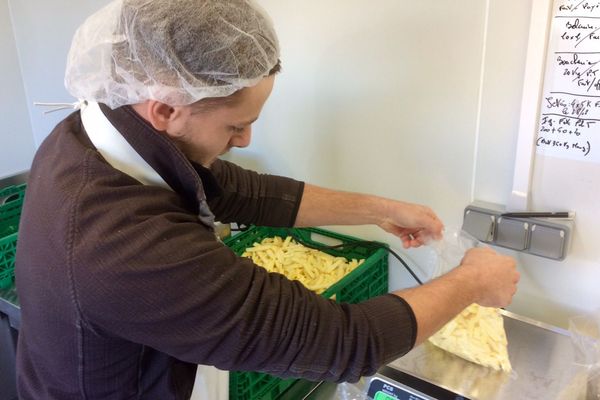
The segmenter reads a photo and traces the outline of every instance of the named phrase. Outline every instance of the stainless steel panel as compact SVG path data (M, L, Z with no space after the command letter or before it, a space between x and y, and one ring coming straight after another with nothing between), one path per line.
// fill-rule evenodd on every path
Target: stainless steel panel
M535 399L586 400L586 370L575 363L575 353L568 331L510 313L503 311L509 354L514 371L510 374L496 371L472 363L444 351L427 342L417 347L406 355L390 363L388 367L430 383L432 387L439 387L471 399L491 400L510 399ZM346 384L335 386L331 384L323 384L308 399L344 399L361 400L366 399L367 388L371 378L364 378L355 385ZM376 376L387 375L384 367ZM407 384L397 377L397 382Z
M567 331L524 318L508 312L504 312L505 328L508 340L508 350L514 372L510 374L499 372L474 364L444 351L428 343L418 347L405 356L391 363L390 367L401 370L432 383L473 399L555 399L559 398L570 399L583 398L578 380L580 371L574 363L574 349Z

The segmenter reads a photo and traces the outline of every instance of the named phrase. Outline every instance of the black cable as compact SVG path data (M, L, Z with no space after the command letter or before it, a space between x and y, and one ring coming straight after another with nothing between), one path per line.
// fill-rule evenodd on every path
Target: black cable
M381 246L396 258L400 261L400 262L407 270L412 276L419 285L423 285L423 283L412 270L402 258L395 252L388 247L384 246Z

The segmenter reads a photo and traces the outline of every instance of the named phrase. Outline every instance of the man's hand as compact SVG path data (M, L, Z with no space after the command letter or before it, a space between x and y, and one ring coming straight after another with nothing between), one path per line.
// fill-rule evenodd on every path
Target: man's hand
M467 251L461 262L460 266L457 269L459 272L463 270L473 275L472 281L477 282L477 291L474 301L482 306L495 307L505 307L510 304L511 300L517 289L517 284L520 278L520 274L516 271L516 261L511 257L502 255L489 248L475 248Z
M383 209L385 210L382 220L378 225L386 231L399 237L402 241L404 248L418 247L432 240L440 240L442 237L443 224L434 212L428 207L420 205L402 202L398 201L386 200L387 204Z
M405 248L416 247L426 243L431 239L441 239L443 224L430 208L423 206L404 202L391 200L376 196L330 190L312 185L306 183L295 226L351 225L374 224L379 226L386 231L399 237L402 241Z
M448 273L421 286L393 293L405 299L411 306L417 320L417 344L425 340L472 303L477 303L483 306L496 307L505 307L510 303L515 292L519 278L519 274L516 269L516 263L513 258L499 254L488 248L475 248L466 252L459 266Z

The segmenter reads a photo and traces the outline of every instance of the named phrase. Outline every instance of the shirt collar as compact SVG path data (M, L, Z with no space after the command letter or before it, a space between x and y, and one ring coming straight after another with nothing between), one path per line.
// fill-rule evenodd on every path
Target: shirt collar
M106 117L134 149L161 177L173 190L188 198L196 198L202 202L222 194L222 190L215 177L209 169L188 159L165 134L156 130L146 121L130 106L124 106L113 110L101 103L100 108Z

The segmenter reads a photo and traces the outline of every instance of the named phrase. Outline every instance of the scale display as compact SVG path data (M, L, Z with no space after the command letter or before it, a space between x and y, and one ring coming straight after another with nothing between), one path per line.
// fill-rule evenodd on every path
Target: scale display
M369 399L378 400L470 400L470 399L444 388L418 378L414 376L387 366L383 366L376 376L370 381L367 392Z
M432 398L428 396L420 394L410 389L401 387L398 386L385 381L378 378L374 378L369 385L368 396L374 400L431 400Z

